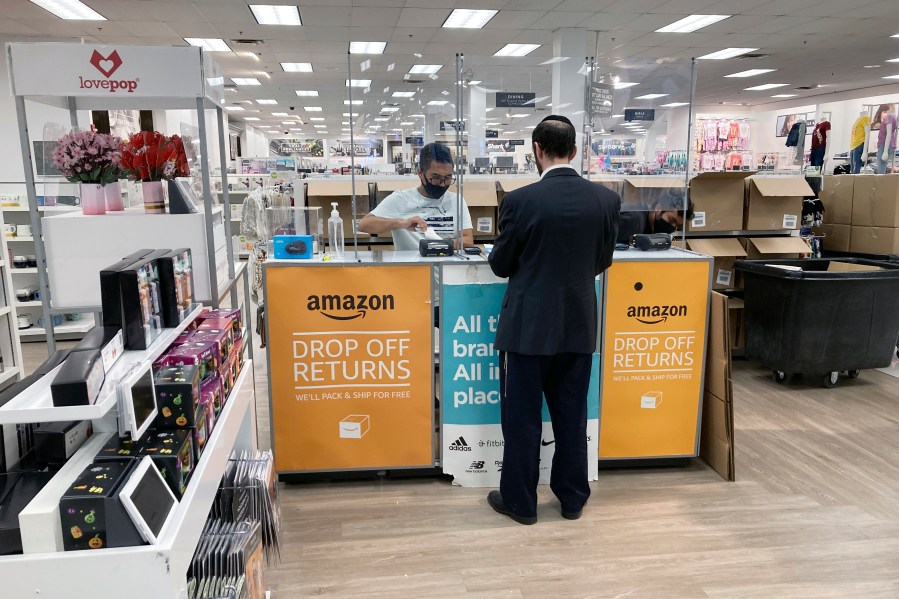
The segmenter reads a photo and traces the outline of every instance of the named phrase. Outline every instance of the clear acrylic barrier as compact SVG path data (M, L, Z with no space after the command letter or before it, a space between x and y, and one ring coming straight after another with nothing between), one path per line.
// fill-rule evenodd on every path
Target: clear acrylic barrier
M266 228L265 237L269 242L269 247L273 247L272 240L275 235L311 235L313 239L313 254L317 255L323 252L323 219L321 206L308 208L285 206L277 206L265 208L265 224Z

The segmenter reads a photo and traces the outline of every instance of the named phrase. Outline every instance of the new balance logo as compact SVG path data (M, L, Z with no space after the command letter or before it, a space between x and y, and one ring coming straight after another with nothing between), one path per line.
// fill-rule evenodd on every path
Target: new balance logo
M484 468L485 461L473 461L470 466L469 468L472 470L480 470Z
M460 436L457 440L450 444L449 449L451 451L471 451L471 447L469 446L464 438Z

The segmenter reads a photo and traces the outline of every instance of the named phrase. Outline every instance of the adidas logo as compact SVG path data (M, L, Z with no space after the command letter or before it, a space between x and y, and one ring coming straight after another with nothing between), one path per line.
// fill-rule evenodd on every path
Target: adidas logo
M451 451L472 451L471 447L467 443L464 437L460 436L457 440L450 444L449 449Z

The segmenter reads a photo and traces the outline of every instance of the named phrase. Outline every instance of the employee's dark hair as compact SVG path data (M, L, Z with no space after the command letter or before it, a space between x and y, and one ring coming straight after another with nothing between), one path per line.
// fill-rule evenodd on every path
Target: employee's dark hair
M672 188L656 202L655 207L662 212L674 211L685 215L685 220L692 220L694 216L692 201L687 194L686 201L686 206L685 206L683 190L678 188Z
M420 152L419 167L422 172L426 172L430 167L433 162L445 163L453 166L453 157L448 147L442 144L433 142L424 146Z
M558 115L551 115L542 120L532 133L532 142L538 143L550 158L568 158L576 147L576 139L575 128L568 118Z

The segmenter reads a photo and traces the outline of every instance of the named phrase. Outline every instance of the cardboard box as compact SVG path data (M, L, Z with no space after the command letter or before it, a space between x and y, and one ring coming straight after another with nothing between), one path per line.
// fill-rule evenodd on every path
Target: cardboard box
M501 202L505 194L525 186L538 182L540 179L530 175L508 178L501 178L497 180L497 186L498 204Z
M745 336L744 313L745 304L743 298L728 297L728 314L731 349L742 350L745 346Z
M755 177L747 178L748 192L744 223L744 230L785 230L798 229L801 224L802 207L804 198L815 194L803 177L786 176L780 177Z
M744 220L745 179L755 172L709 172L700 174L691 179L689 186L689 196L693 204L694 218L688 225L689 231L734 231L742 229Z
M883 271L884 268L868 264L862 264L847 262L831 261L828 265L827 272L862 272Z
M742 287L742 283L734 267L735 259L747 256L746 251L737 238L711 238L707 239L687 239L688 249L714 258L712 277L712 289L738 289Z
M615 192L621 197L624 191L624 187L625 181L622 179L617 179L601 178L599 179L591 179L592 182L607 188Z
M854 186L851 225L856 226L881 227L895 228L899 226L899 175L856 175Z
M824 224L812 230L815 235L823 237L823 248L830 252L850 252L850 246L851 225L845 224Z
M760 238L740 238L746 250L748 260L769 260L798 259L804 257L810 253L810 249L804 240L798 237L764 237Z
M703 399L702 427L700 435L700 456L727 481L735 481L734 436L733 397L731 374L731 347L728 297L712 291L711 297L705 384L705 391Z
M671 189L683 190L685 185L685 179L681 177L651 176L637 176L626 178L623 184L623 189L621 194L622 204L639 205L650 208L655 202L668 195Z
M850 244L850 252L854 253L875 254L899 254L899 228L894 228L859 226L852 225L851 229Z
M322 207L322 214L326 221L330 217L332 209L331 203L335 201L338 205L338 210L343 222L345 239L353 239L353 216L352 203L353 189L352 182L348 179L311 179L307 184L307 207ZM355 193L356 201L356 219L361 220L369 211L368 186L361 182L356 185ZM358 237L368 238L367 234L359 232ZM327 226L323 234L328 238Z
M825 208L823 223L829 224L842 224L847 225L852 223L853 200L856 175L841 175L831 176L823 176L823 186L819 197Z

